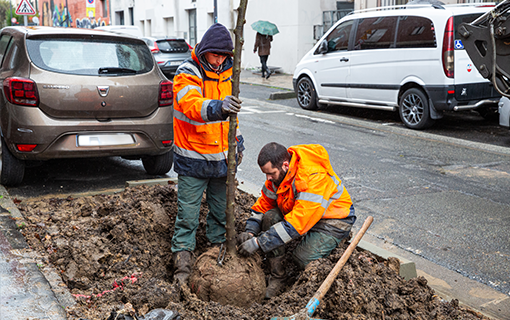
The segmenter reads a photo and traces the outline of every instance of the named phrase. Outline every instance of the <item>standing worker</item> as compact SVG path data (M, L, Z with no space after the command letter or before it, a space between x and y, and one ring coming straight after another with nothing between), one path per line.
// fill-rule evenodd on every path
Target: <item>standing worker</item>
M267 178L261 195L251 209L252 214L246 223L245 231L239 235L239 254L246 256L253 254L259 249L266 253L270 268L270 276L265 297L267 299L274 297L283 289L286 278L286 271L284 265L285 244L294 239L304 236L293 252L293 259L299 268L304 269L309 262L328 256L339 244L342 240L350 235L350 230L356 219L351 197L332 168L327 151L320 145L314 144L293 146L288 149L279 143L271 142L263 147L258 156L258 164Z
M268 79L272 72L268 69L267 64L268 57L270 53L271 43L274 38L270 35L264 35L258 32L257 31L256 38L254 49L254 53L258 52L258 53L262 67L262 77Z
M223 24L215 23L205 33L201 42L196 45L192 52L192 56L180 65L174 78L174 170L178 175L178 209L171 249L173 253L174 275L180 285L186 284L191 272L193 258L192 254L196 245L196 232L199 225L199 214L203 192L206 190L206 199L209 208L206 235L210 243L217 246L225 241L226 207L226 185L229 123L228 118L229 114L238 113L241 107L241 100L232 95L233 43L229 32ZM242 135L237 129L237 151L236 158L238 166L241 162L244 148Z

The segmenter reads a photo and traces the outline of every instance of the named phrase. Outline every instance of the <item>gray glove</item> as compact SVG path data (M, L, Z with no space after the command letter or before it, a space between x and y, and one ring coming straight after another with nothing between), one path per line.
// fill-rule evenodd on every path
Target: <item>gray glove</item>
M238 250L240 255L245 256L249 256L255 253L260 247L258 243L258 241L256 237L254 237L246 241L241 244Z
M222 113L226 114L229 113L233 113L237 114L240 110L242 101L236 97L234 96L226 96L223 101L221 108L222 109Z
M253 234L252 234L248 232L243 232L237 236L237 243L240 244L241 244L249 240L254 237Z

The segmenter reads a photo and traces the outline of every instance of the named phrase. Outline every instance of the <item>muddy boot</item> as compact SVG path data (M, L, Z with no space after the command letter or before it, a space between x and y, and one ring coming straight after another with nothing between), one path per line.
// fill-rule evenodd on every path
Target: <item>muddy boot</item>
M180 286L186 285L191 272L192 262L192 253L188 251L181 251L173 253L173 261L175 270L174 273L174 277L178 282Z
M286 276L286 271L284 265L284 255L277 257L273 258L269 258L268 260L270 267L270 275L267 288L266 289L265 299L269 299L276 296L283 290L285 286Z

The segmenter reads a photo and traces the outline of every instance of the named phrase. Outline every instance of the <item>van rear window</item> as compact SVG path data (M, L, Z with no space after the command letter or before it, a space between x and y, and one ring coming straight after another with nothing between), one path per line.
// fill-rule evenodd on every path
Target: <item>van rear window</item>
M123 75L131 73L136 74L146 73L152 70L154 65L151 53L145 43L112 41L113 40L89 39L41 38L35 39L26 39L27 47L30 58L35 65L45 70L62 73L82 75L93 75L104 74L106 70L119 70L119 76L124 71Z
M398 31L396 45L397 48L425 48L427 47L432 48L436 47L436 40L434 26L431 20L423 17L413 16L399 16Z

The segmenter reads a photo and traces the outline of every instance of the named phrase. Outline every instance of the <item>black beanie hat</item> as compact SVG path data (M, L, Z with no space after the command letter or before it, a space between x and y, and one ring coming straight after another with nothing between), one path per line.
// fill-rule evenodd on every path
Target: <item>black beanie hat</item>
M226 27L219 23L215 23L207 30L203 37L201 41L197 46L196 56L201 57L205 52L213 52L222 53L231 56L233 55L233 43L229 32Z

